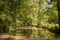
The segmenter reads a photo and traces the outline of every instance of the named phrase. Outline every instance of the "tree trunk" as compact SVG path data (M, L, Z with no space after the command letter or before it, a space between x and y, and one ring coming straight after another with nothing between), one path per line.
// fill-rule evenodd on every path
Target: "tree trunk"
M60 0L57 0L57 3L58 11L59 23L59 27L60 25Z

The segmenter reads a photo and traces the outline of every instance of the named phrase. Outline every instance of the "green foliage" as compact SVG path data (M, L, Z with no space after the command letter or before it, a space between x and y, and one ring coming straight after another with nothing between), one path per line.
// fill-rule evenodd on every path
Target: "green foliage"
M57 11L57 0L55 1L54 0L52 1L53 3L51 5L52 5L51 7L49 6L49 7L47 7L47 0L5 0L3 1L2 0L0 1L0 27L1 27L0 30L4 31L1 28L5 29L3 27L5 27L9 29L9 33L14 34L15 33L15 31L18 31L16 30L14 31L13 29L16 27L26 27L26 26L28 27L34 25L36 29L37 28L37 29L40 28L39 30L35 30L33 31L33 30L28 30L27 29L22 31L22 30L19 30L18 34L22 34L26 36L29 36L29 37L40 37L41 36L41 37L46 37L46 38L49 38L50 37L52 38L53 36L55 36L55 32L54 31L56 29L58 31L56 28L59 28L59 25L58 25L58 11ZM52 32L48 30L52 29ZM46 29L42 28L45 27ZM17 32L16 33L17 34ZM52 5L53 4L53 5ZM7 30L8 31L8 30ZM29 31L29 32L28 32ZM22 33L21 33L22 32Z

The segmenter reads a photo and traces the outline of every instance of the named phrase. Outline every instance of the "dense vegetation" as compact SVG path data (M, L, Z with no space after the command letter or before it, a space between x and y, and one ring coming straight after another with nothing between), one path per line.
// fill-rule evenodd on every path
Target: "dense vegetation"
M31 37L42 37L51 38L57 36L59 36L59 33L58 33L60 30L59 26L58 17L57 4L57 0L50 0L52 1L46 0L0 0L0 33L6 33L19 35L23 35ZM20 30L14 30L16 31L12 30L17 27L32 27L33 26L34 28L38 28L36 29L41 28L38 30L32 30L26 29L22 30L24 29Z

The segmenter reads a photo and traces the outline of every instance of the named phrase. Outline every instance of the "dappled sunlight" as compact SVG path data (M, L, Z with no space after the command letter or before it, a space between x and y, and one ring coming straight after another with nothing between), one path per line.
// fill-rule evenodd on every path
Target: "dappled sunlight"
M57 0L0 0L0 39L3 40L54 40L56 38L58 40L60 39L60 32L59 34L60 30L59 23L59 18L58 20L59 16L58 18L59 15L57 14L60 13L59 11L58 13L59 10L58 11L59 7L57 10Z

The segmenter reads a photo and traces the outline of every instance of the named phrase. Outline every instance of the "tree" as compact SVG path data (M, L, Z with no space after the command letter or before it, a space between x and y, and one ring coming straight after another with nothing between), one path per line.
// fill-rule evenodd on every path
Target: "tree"
M58 0L57 2L58 12L58 16L60 20L60 0ZM59 20L59 24L60 26L60 22Z
M14 34L14 32L19 35L19 34L23 34L27 36L32 36L32 37L40 37L40 36L43 36L46 37L46 38L53 37L56 33L55 31L59 31L59 30L57 30L57 29L60 29L58 24L60 23L58 22L58 13L60 13L59 11L60 11L60 7L59 7L60 4L59 4L59 1L57 2L57 0L5 0L4 1L2 0L0 1L0 26L1 26L0 30L4 31L2 29L6 28L6 29L9 29L9 33ZM27 26L27 27L32 27L32 26L40 30L34 30L33 32L32 30L16 30L15 31L13 29L15 29L17 27L19 28L19 27L26 27ZM58 6L58 11L57 11L57 6ZM56 29L56 28L58 28ZM18 32L18 31L20 31ZM30 31L28 32L28 31ZM58 5L59 4L59 5ZM60 17L60 16L59 16ZM42 30L43 30L43 31ZM23 31L23 32L22 31ZM21 33L22 32L22 33ZM25 32L26 32L26 33Z

